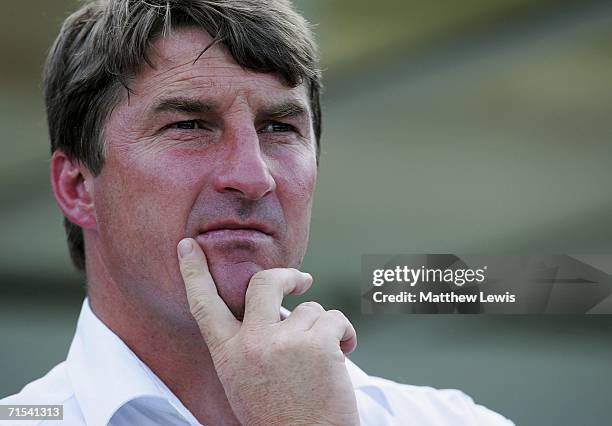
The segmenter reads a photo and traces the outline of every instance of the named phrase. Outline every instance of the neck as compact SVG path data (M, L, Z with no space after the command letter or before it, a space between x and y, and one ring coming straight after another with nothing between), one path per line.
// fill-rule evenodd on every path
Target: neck
M172 321L165 321L162 315L144 303L128 298L127 293L111 278L99 256L91 256L87 253L87 270L88 296L91 308L98 318L118 336L164 383L193 415L203 424L239 424L232 411L206 345L193 318L180 326L173 325Z

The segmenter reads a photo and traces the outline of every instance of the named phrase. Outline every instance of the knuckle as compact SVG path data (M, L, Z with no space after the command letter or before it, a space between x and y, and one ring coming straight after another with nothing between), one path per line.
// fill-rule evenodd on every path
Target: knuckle
M195 319L199 323L206 321L207 311L207 306L205 301L197 297L192 300L190 300L189 304L190 310Z
M204 300L200 299L189 300L189 305L190 311L198 326L207 346L212 354L218 351L223 344L223 342L215 336L215 334L210 332L209 327L211 321L209 317L210 315Z
M324 312L325 311L323 307L318 303L314 301L306 301L308 302L304 302L299 305L298 304L298 308L305 309L310 309L315 310L320 312Z
M224 346L225 342L220 341L220 340L213 336L208 336L205 340L206 345L210 353L212 358L215 365L223 363L225 364L231 357L224 352Z
M298 270L294 268L270 268L272 269L267 269L256 272L251 278L251 283L255 282L259 284L266 283L281 282L290 279L295 275L300 274Z
M270 270L264 270L256 272L251 278L250 281L251 286L252 285L258 285L256 286L270 284L272 280L273 276L273 272Z
M221 373L225 372L227 370L231 370L231 367L229 367L232 363L232 355L225 350L219 349L220 350L211 351L211 356L216 370Z
M340 311L335 309L331 309L331 310L326 311L325 315L329 316L332 319L343 322L349 322L348 318Z
M181 265L181 271L182 275L185 280L189 281L193 280L199 276L200 270L197 265L194 264L190 262Z
M302 276L303 274L301 271L295 268L285 268L286 272L287 273L294 276Z

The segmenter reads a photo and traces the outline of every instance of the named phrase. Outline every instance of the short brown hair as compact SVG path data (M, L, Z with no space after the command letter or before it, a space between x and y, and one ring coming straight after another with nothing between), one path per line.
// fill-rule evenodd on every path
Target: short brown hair
M96 0L86 2L81 8L66 19L50 51L44 70L44 90L52 153L59 148L72 159L84 165L96 176L104 164L102 137L104 122L125 91L129 94L129 79L135 76L143 63L150 63L147 54L149 45L155 38L169 33L173 28L194 26L208 32L216 42L223 43L238 64L253 71L276 74L292 87L305 83L309 94L318 160L321 129L321 113L319 99L321 85L316 46L308 24L287 0ZM82 229L65 218L64 222L71 257L74 264L80 270L85 270L85 255Z

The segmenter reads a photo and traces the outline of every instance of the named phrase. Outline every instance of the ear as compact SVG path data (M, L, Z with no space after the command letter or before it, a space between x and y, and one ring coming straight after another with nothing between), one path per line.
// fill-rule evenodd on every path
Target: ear
M71 159L62 150L55 150L51 158L50 171L50 177L52 189L55 199L64 216L71 222L83 228L96 228L96 223L93 199L91 192L93 187L93 177L89 170L79 162Z

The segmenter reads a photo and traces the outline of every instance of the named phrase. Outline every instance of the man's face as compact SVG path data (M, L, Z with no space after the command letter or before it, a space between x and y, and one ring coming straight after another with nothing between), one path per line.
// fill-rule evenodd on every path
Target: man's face
M212 40L207 33L194 29L182 29L153 43L150 56L154 67L145 65L130 85L132 92L113 110L104 127L105 165L94 181L93 196L97 224L95 231L96 246L108 275L128 297L150 304L162 314L184 319L187 310L184 287L178 268L176 245L184 237L194 237L204 250L220 295L236 316L241 318L244 308L244 297L250 276L259 270L277 267L298 267L307 245L312 198L316 179L316 152L308 97L304 85L291 89L273 74L254 73L237 65L222 45L214 45L194 63L195 59Z

